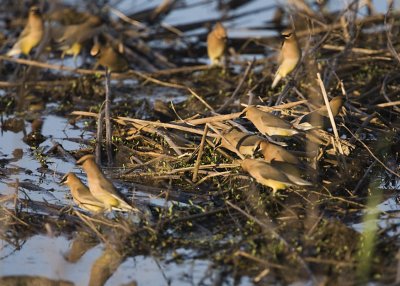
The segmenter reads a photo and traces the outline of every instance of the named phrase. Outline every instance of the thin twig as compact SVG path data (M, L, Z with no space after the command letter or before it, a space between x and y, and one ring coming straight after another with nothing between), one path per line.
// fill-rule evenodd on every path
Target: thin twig
M97 123L96 142L95 155L96 163L100 165L101 163L101 152L103 137L103 124L104 114L103 105L102 105L99 111Z
M343 126L357 141L363 145L363 146L377 162L385 169L390 173L396 176L396 177L400 177L400 174L397 173L393 171L382 162L379 158L375 156L368 146L353 133L345 126Z
M324 84L321 78L321 77L320 73L317 73L317 79L321 89L324 100L328 113L332 128L339 151L339 152L342 156L344 153L341 145L340 140L333 114L330 106L329 101Z
M192 179L193 182L195 183L197 180L198 173L199 167L200 166L203 153L206 139L208 131L208 124L206 124L204 128L204 133L201 140L197 158L194 168Z
M224 111L230 104L234 102L234 101L237 97L239 95L239 91L241 90L243 85L248 77L254 65L255 61L254 58L248 65L243 76L239 82L239 83L229 99L219 108L217 109L217 113L220 113Z
M110 83L110 79L111 73L108 68L106 68L105 81L105 118L106 144L107 162L109 167L113 164L112 149L112 136L111 113L111 96Z

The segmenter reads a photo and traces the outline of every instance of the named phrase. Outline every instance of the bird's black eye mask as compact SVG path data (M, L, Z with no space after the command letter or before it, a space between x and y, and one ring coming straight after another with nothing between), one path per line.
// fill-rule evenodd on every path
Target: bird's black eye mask
M64 175L61 179L59 183L61 185L65 184L66 180L67 182L68 175L66 175L68 174Z
M288 39L292 37L292 33L284 33L286 34L282 34L285 39Z

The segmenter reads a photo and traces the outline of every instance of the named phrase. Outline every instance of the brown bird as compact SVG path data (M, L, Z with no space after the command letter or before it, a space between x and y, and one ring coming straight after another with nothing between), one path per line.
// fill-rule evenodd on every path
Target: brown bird
M221 59L225 52L227 40L227 33L225 29L219 21L215 26L213 30L208 34L207 41L207 47L208 55L211 61L211 65L219 64Z
M58 49L63 51L62 58L65 55L72 55L75 61L81 51L84 44L87 40L91 39L98 34L101 30L102 22L101 18L97 16L91 15L83 23L71 25L66 26L62 28L61 35L54 40L58 43Z
M106 209L110 210L114 208L130 211L138 211L137 209L131 206L126 202L122 198L113 185L104 175L99 167L96 163L94 155L85 155L79 159L76 163L77 165L81 165L83 169L87 174L89 189L92 195L98 200L103 203Z
M246 118L250 120L260 132L269 136L291 136L299 133L290 123L270 113L266 112L260 110L254 106L250 106L246 108Z
M86 21L91 15L87 12L79 12L74 8L65 4L62 4L59 2L52 1L49 5L49 10L46 14L46 19L52 22L57 22L62 25L65 26L80 24Z
M317 113L321 117L329 118L328 110L326 105L324 105L319 108L311 112L300 117L296 120L295 121L296 123L304 126L308 123L312 125L314 127L321 127L326 124L325 123L326 120L319 120L319 122L313 122L313 118L315 118ZM333 117L334 117L339 114L344 102L343 101L343 96L335 96L329 103L330 108L332 112Z
M286 30L282 32L284 39L278 59L279 67L276 73L272 84L272 88L275 88L279 81L293 71L297 66L301 58L301 50L296 36L293 30Z
M266 140L264 140L260 142L259 148L266 162L279 161L291 163L296 165L297 164L301 164L301 161L294 155L285 149Z
M306 181L295 175L290 173L286 172L285 168L278 168L263 160L251 159L246 159L241 162L241 167L247 172L259 183L266 186L272 188L272 193L274 196L276 192L281 189L285 189L289 186L297 185L306 186L312 185L310 182Z
M301 186L309 186L313 184L301 178L301 176L306 170L305 166L303 165L297 164L293 164L288 162L280 161L276 161L274 160L270 162L271 166L282 172L295 184Z
M42 16L40 11L37 6L32 6L29 11L28 19L27 23L25 27L19 36L17 41L11 49L7 52L7 56L12 56L21 54L21 53L27 56L33 48L37 47L40 43L43 37L44 33L44 26Z
M243 155L250 155L252 156L260 143L264 139L258 136L249 133L243 132L237 128L232 128L221 134L224 136L225 140L221 138L221 142L220 147L227 149L235 153L234 147Z
M70 189L73 200L77 205L83 209L93 212L97 213L98 212L104 211L104 204L96 199L90 192L89 190L75 174L70 172L68 173L62 178L61 183L67 185Z
M96 66L100 65L104 67L104 68L108 68L109 72L123 72L128 70L129 68L128 62L121 52L116 50L110 45L102 45L99 43L95 43L90 52L92 56L96 57L97 61Z

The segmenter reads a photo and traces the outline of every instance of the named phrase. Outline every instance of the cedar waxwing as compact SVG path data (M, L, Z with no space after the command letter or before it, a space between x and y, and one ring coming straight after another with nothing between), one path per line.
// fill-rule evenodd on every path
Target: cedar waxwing
M301 166L298 164L293 164L288 162L282 161L276 161L274 160L270 162L271 166L275 168L285 174L289 179L292 182L296 185L303 186L310 186L313 184L301 178L301 173L305 171L305 168Z
M311 185L311 183L304 180L299 177L289 173L289 174L286 173L284 168L278 168L263 160L251 159L246 159L241 162L241 167L247 172L259 183L272 188L272 193L274 196L277 190L284 189L289 186L296 185Z
M33 48L39 45L43 37L44 33L44 26L42 16L38 7L34 6L30 8L27 24L24 29L19 36L17 41L12 48L12 49L7 52L7 56L11 56L18 55L22 53L27 56Z
M278 83L281 79L285 77L295 69L299 62L301 58L301 50L299 46L297 38L293 30L287 30L281 33L284 37L284 41L280 52L278 61L279 67L276 73L272 84L272 88L275 88Z
M254 106L250 106L246 108L246 118L250 120L260 132L269 136L275 136L273 135L282 136L291 136L299 133L290 123L270 113L266 112L260 110Z
M62 25L65 26L71 25L80 24L84 22L91 16L89 13L85 12L80 12L73 8L64 4L63 4L53 1L50 5L50 10L47 14L47 19L53 22L57 22Z
M75 174L70 172L65 175L61 181L61 183L66 184L70 188L71 194L75 203L80 207L91 212L95 212L95 213L99 212L104 211L104 204L98 200L91 194L89 190Z
M266 186L272 188L272 193L274 196L277 190L284 189L288 186L292 186L293 184L287 177L287 176L278 170L274 168L268 163L264 161L253 159L246 159L241 162L241 166L243 170L249 173L251 177L252 177L259 183Z
M266 162L277 161L279 161L291 163L297 165L297 164L301 164L301 161L294 155L282 147L267 141L268 140L264 140L260 142L259 148Z
M104 46L99 43L95 43L90 52L91 55L97 58L97 62L96 66L99 65L103 66L104 68L108 68L109 72L123 72L128 70L129 68L128 62L120 51L115 50L112 46L108 45L104 45Z
M101 29L102 21L100 17L91 15L87 19L86 21L80 24L70 25L64 27L61 36L56 39L56 41L59 45L59 49L63 51L62 58L65 55L73 55L75 61L83 46L84 42L90 39L99 33Z
M111 182L106 178L97 164L96 164L94 155L85 155L79 159L76 163L77 165L81 165L83 169L87 174L89 189L92 195L98 200L103 203L106 209L110 210L114 208L131 211L138 211L137 209L131 206L123 200Z
M328 118L329 116L326 105L324 105L319 108L307 114L302 116L297 120L295 121L299 123L299 124L312 123L316 127L322 127L324 124L323 120L320 121L318 126L314 124L312 120L315 114L318 114L323 117ZM330 108L332 112L333 117L334 117L339 114L340 111L343 105L343 96L340 95L335 97L329 102Z
M264 139L258 136L241 131L237 128L232 128L221 134L224 136L225 140L221 138L221 142L220 146L233 152L235 152L234 147L243 155L253 155L255 151L260 143Z
M218 64L219 64L221 57L224 55L226 47L227 38L227 34L225 29L222 24L218 22L215 26L213 30L208 34L207 41L207 47L208 55L211 61L211 65Z

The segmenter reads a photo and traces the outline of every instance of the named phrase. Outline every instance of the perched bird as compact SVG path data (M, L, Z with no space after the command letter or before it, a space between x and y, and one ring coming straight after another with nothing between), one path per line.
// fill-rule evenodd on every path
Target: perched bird
M28 21L24 29L19 36L18 40L11 49L7 52L7 56L13 56L21 54L28 55L32 49L39 45L43 37L44 33L44 26L42 16L40 11L37 6L32 6L29 11Z
M328 112L327 107L328 106L324 105L319 108L313 111L298 118L298 119L294 121L301 126L308 123L315 127L321 127L325 124L324 120L319 120L319 122L313 122L313 118L317 115L324 117L327 119L329 116ZM334 117L339 114L344 102L343 101L344 97L340 95L333 98L329 103L330 108L332 112L333 117Z
M70 172L68 173L62 178L61 183L65 184L70 188L72 197L74 202L80 207L91 212L96 212L94 213L100 212L104 210L104 204L98 200L91 194L89 190L75 174Z
M241 164L242 169L247 172L259 183L266 186L272 188L272 193L274 196L276 192L281 189L285 189L289 186L298 185L304 186L313 185L309 182L304 180L299 177L292 174L288 174L284 168L278 168L263 160L251 159L244 159Z
M49 10L46 14L49 21L56 22L64 26L80 24L86 21L91 15L87 12L79 12L74 8L65 4L59 2L53 1L49 5Z
M54 40L58 43L58 49L63 52L62 57L66 55L72 55L75 61L81 51L83 46L86 41L92 38L96 35L101 31L102 22L101 18L97 16L91 15L82 23L78 24L70 25L63 27L60 33L62 35L58 37Z
M208 55L211 61L212 66L213 65L221 63L220 62L221 57L224 55L226 47L227 37L227 33L225 29L222 24L218 22L215 26L213 30L208 34L207 41L207 47Z
M243 132L237 128L231 128L222 134L224 138L221 141L220 147L227 149L235 153L233 147L237 149L242 155L253 155L255 151L260 143L264 139L258 136L249 133Z
M294 184L281 172L274 168L268 163L264 161L253 159L246 159L241 162L241 166L243 170L249 173L251 177L252 177L259 183L266 186L271 187L274 195L278 190L283 189L287 189L285 188Z
M272 88L275 88L278 83L281 79L285 77L295 69L299 62L301 58L301 50L299 46L297 38L293 30L286 30L281 33L284 37L284 41L282 45L278 60L279 66L274 78L272 85Z
M260 142L259 148L266 162L279 161L286 162L294 164L301 164L301 161L294 155L285 149L266 140L264 140Z
M276 161L274 160L270 162L271 166L284 173L295 185L302 186L309 186L313 184L301 178L301 174L303 174L306 170L305 166L298 164L293 164L288 162L282 161Z
M289 122L282 119L272 114L260 110L254 106L250 106L246 108L246 118L250 120L260 132L269 136L275 136L273 135L282 136L291 136L299 133Z
M113 185L104 175L95 161L95 157L92 155L85 155L79 159L76 163L77 165L81 165L84 171L87 173L89 189L92 195L98 200L103 203L106 209L110 210L113 208L130 211L138 211L137 209L131 206L123 200Z
M116 50L110 45L102 45L99 43L95 43L90 52L91 55L97 58L97 66L100 65L107 69L111 72L123 72L128 70L129 68L128 62L121 52Z

